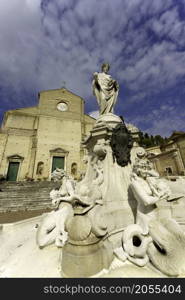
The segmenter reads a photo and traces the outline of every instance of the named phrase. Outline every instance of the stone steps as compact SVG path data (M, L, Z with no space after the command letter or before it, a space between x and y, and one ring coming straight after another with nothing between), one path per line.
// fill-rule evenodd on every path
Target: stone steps
M10 182L0 182L0 189L5 190L23 190L29 188L35 189L39 188L48 189L46 188L56 186L59 185L60 187L60 183L49 182L49 181L47 182Z
M0 182L0 212L13 211L37 210L43 209L50 208L51 204L51 200L49 196L50 191L54 188L59 188L62 183L48 182Z
M20 198L23 197L29 198L30 196L35 195L35 196L38 195L40 197L42 197L48 194L48 191L50 192L53 189L49 188L48 189L48 190L44 191L43 192L41 188L40 191L42 191L42 195L41 196L39 191L27 191L29 192L21 191L17 192L13 191L5 192L0 192L0 199L4 197L8 198L9 197L13 198L20 197Z

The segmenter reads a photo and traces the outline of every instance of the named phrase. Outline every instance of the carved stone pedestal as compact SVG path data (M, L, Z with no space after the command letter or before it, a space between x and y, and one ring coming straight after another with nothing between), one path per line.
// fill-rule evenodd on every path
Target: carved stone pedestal
M104 269L108 269L113 259L113 253L112 244L107 240L106 236L107 228L106 223L105 225L101 224L101 219L98 223L98 218L93 214L98 214L100 208L96 206L86 214L82 215L76 215L67 222L66 226L69 236L68 243L64 247L62 253L62 277L89 277L94 275L98 273Z
M134 223L134 216L129 202L130 198L129 191L130 179L130 175L132 171L131 160L134 156L135 151L133 146L135 138L131 132L127 128L122 119L111 113L99 117L89 137L82 143L87 152L88 158L87 170L83 180L74 184L70 179L64 180L62 186L58 192L54 191L53 197L56 193L56 203L64 202L63 206L57 211L61 217L67 201L72 210L72 214L65 214L66 217L61 226L62 218L58 218L57 226L59 235L58 239L63 241L65 235L67 239L62 252L62 276L67 277L87 277L94 276L104 269L108 269L113 259L113 250L120 240L120 233L130 224Z
M108 269L113 259L113 253L112 244L107 240L98 240L93 242L95 243L84 245L86 244L75 243L75 244L70 241L64 246L62 253L62 277L78 277L76 278L85 277L90 277L95 275L104 269Z
M129 224L135 223L132 210L129 204L129 193L130 175L132 170L131 161L135 159L135 149L139 147L136 142L138 135L138 131L131 132L126 129L124 130L125 125L119 117L110 113L105 115L100 116L95 125L90 135L83 143L84 147L87 149L88 157L88 163L86 175L82 182L84 184L91 185L92 181L98 176L97 170L101 170L103 179L99 186L102 196L102 201L108 226L108 232L111 233L111 232L125 227ZM115 129L120 127L120 131L117 136L118 140L117 145L113 145L115 137ZM117 153L117 156L113 155Z

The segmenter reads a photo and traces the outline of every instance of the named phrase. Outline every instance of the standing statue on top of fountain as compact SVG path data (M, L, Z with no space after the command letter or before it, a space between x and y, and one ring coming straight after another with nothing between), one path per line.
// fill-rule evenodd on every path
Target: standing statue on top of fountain
M96 96L99 107L100 111L99 109L100 115L101 115L109 113L113 113L113 110L116 103L119 89L119 86L116 80L113 79L108 73L110 66L107 62L102 65L102 71L101 73L95 72L93 75L93 83L92 81L93 94Z

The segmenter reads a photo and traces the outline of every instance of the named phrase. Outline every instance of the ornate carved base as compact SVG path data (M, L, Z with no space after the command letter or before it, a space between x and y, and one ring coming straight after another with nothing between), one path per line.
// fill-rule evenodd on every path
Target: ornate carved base
M92 244L86 245L81 245L73 244L70 242L65 245L63 249L62 258L62 277L74 277L78 278L83 277L90 277L98 273L104 269L108 269L113 259L113 253L112 244L107 240L103 240L101 239Z
M134 127L134 133L128 131L120 117L110 113L109 114L103 115L99 117L90 135L83 143L84 147L88 153L88 163L86 175L81 184L91 185L93 179L95 179L98 175L97 170L101 170L103 179L99 184L99 189L101 190L103 206L108 227L108 232L110 233L115 230L126 227L129 224L135 223L132 209L129 203L130 199L129 191L130 177L132 170L131 162L135 160L137 144L135 141L137 140L137 133ZM120 162L121 165L117 164Z

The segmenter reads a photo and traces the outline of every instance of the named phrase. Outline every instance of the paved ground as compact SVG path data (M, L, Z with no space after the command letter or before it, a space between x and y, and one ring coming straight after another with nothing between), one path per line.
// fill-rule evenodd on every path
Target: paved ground
M47 209L44 209L46 210L40 210L24 211L12 212L0 213L0 224L6 223L10 223L15 222L29 218L35 217L45 212L49 212L51 210Z

